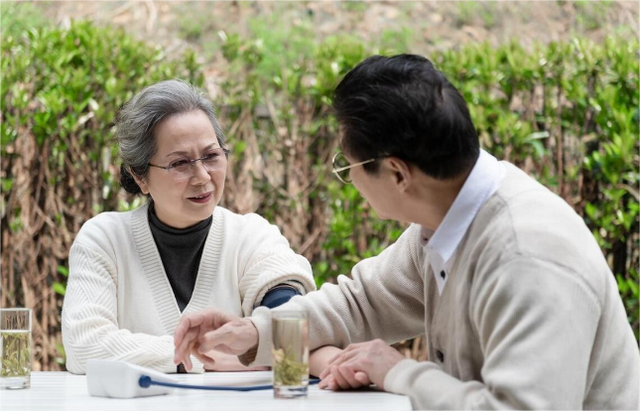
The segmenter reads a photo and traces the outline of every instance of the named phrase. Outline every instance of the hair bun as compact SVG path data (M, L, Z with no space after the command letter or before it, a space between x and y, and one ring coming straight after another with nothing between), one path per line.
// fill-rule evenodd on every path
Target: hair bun
M129 193L134 194L141 194L142 192L139 186L125 165L121 165L120 170L120 183L123 188Z

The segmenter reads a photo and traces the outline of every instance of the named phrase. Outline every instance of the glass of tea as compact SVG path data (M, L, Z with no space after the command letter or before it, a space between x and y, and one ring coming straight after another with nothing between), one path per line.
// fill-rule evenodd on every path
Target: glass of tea
M274 398L307 398L309 376L309 367L308 363L309 353L309 343L308 320L305 312L289 311L272 311L272 330L273 376Z
M31 365L32 358L31 349L32 313L30 308L4 308L0 310L0 389L21 389L30 387Z

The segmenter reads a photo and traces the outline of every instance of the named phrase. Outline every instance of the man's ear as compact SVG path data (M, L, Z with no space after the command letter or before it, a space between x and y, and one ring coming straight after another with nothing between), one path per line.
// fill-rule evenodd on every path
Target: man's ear
M412 171L408 164L404 161L396 157L387 157L387 162L388 168L391 173L394 183L400 192L405 192L409 187L411 183L413 175Z
M149 190L147 185L145 181L139 177L138 177L136 173L135 173L129 168L128 170L130 174L134 179L136 183L140 188L143 194L147 195L148 193L149 195Z

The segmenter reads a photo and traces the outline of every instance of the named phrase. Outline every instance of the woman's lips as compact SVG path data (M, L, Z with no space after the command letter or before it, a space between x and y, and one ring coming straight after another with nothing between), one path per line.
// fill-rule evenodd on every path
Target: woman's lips
M206 193L196 196L190 197L187 199L193 202L202 204L210 201L212 197L212 193L208 192L210 193Z

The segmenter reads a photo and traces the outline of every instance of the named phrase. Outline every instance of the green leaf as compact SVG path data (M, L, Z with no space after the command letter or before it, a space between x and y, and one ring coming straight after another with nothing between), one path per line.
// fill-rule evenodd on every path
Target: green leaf
M65 277L68 277L69 273L69 269L67 267L58 265L60 266L57 267L57 272Z
M66 291L66 287L62 284L58 282L54 282L52 285L52 288L54 292L60 295L64 296Z

